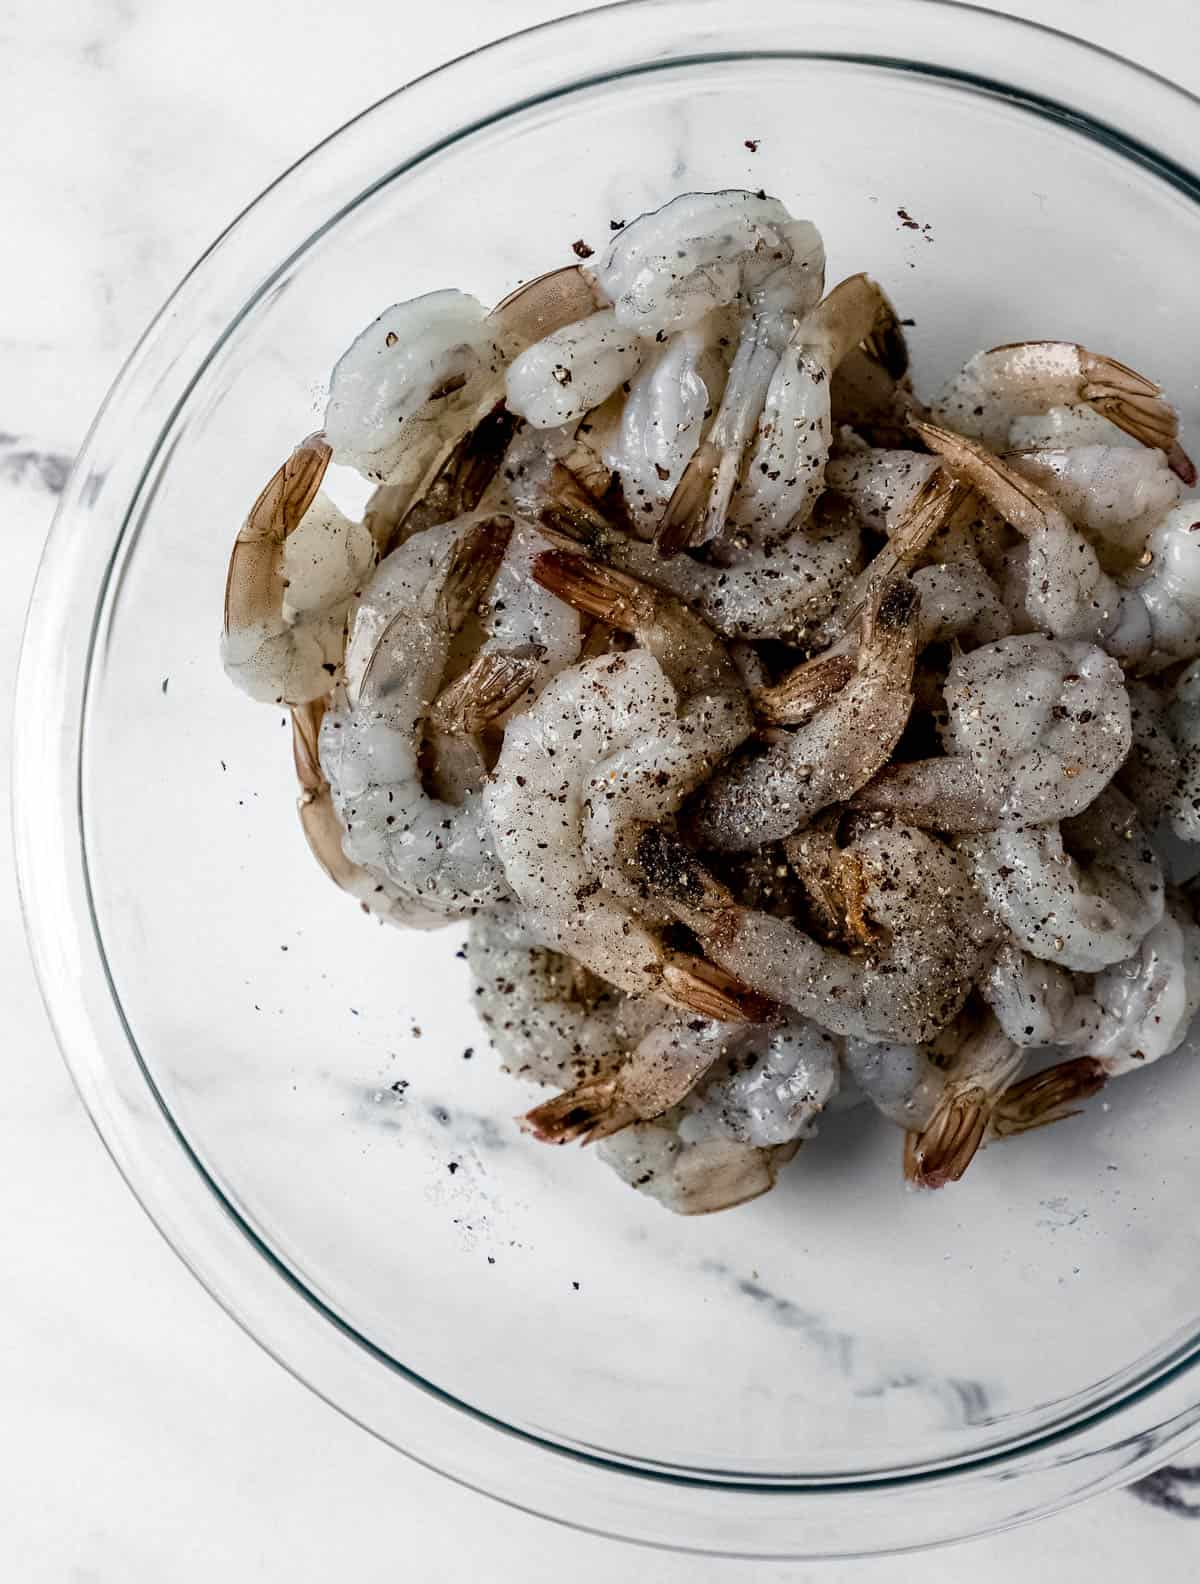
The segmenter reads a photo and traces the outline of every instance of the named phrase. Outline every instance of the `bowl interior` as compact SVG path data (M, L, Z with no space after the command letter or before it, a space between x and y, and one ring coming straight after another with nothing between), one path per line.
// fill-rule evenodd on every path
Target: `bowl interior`
M977 87L878 64L779 58L724 60L643 71L526 106L443 147L363 198L321 236L231 330L177 416L120 550L102 606L84 723L82 809L96 923L128 1028L159 1096L219 1193L322 1305L387 1357L471 1408L552 1441L640 1464L764 1479L843 1477L957 1461L1080 1414L1179 1350L1200 1323L1200 1233L1173 1188L1200 1165L1200 1073L1184 1053L1109 1091L1074 1122L986 1151L958 1188L914 1197L900 1183L900 1135L860 1112L831 1118L766 1199L719 1217L681 1222L627 1190L585 1152L548 1150L520 1137L512 1120L533 1094L501 1076L471 1005L461 929L402 935L372 924L315 869L298 828L285 715L238 696L219 669L216 640L228 547L250 500L296 439L318 425L327 370L351 337L388 303L450 283L495 300L520 280L569 259L576 238L602 248L611 226L684 190L760 185L823 227L831 277L867 268L910 318L917 388L928 392L974 348L1033 336L1074 339L1143 368L1168 386L1190 426L1200 416L1191 339L1200 209L1162 175L1079 128Z

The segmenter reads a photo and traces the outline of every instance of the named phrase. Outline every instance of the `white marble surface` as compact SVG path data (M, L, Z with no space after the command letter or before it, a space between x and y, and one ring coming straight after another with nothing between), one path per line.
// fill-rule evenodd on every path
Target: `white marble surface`
M578 1579L866 1581L1053 1579L1078 1584L1147 1578L1170 1584L1200 1572L1200 1529L1166 1509L1189 1495L1179 1479L1101 1499L1039 1526L923 1558L817 1567L696 1563L576 1535L487 1502L409 1463L356 1429L287 1376L215 1306L160 1239L118 1178L82 1111L53 1044L25 958L7 847L0 851L0 922L8 1012L4 1099L0 1112L0 1267L5 1275L0 1312L0 1577L16 1584L188 1584L202 1580L412 1580L424 1584ZM89 419L143 323L213 234L281 168L364 104L460 50L565 9L553 0L451 0L432 8L388 0L344 0L338 8L291 0L2 0L0 22L6 244L0 314L1 675L13 674L24 602L55 497ZM1091 37L1200 88L1200 57L1189 29L1190 0L1033 0L1014 8Z

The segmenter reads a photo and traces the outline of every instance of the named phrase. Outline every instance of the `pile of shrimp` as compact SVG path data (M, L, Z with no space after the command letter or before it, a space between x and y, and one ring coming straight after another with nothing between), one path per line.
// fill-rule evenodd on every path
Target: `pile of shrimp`
M827 288L821 234L762 192L687 193L621 227L602 255L531 280L491 310L455 289L391 306L360 334L334 367L323 428L302 441L262 491L235 541L225 595L223 657L229 676L252 697L291 707L302 826L318 863L370 914L415 929L467 920L476 1009L509 1072L555 1090L522 1119L536 1140L590 1143L623 1181L677 1213L714 1212L765 1193L829 1109L871 1106L899 1129L897 1155L908 1183L934 1189L961 1178L981 1146L1067 1118L1107 1083L1179 1048L1200 1002L1200 929L1164 858L1173 838L1200 842L1200 503L1175 414L1155 382L1105 355L1055 340L978 351L932 402L914 394L901 322L881 287L863 273ZM360 521L340 511L331 485L351 469L375 486Z

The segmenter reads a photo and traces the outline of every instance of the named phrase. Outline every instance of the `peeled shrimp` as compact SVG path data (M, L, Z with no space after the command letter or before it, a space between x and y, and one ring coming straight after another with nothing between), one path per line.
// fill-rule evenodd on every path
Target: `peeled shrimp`
M658 660L645 649L581 662L557 676L527 711L509 723L494 774L484 796L488 825L509 886L527 909L542 938L612 984L633 994L656 994L703 1015L735 1021L745 1014L729 976L710 972L704 963L671 953L628 898L604 887L583 844L589 789L603 778L606 764L614 755L645 753L647 773L654 774L655 745L662 739L679 742L679 696ZM610 878L620 885L619 867L612 864Z
M484 515L442 525L408 540L383 563L359 606L347 653L345 702L325 716L320 735L320 760L345 830L345 853L352 861L430 907L455 916L508 896L501 867L492 849L479 796L467 795L457 807L426 793L419 761L423 723L440 685L454 635L475 608L499 567L513 529L511 518Z
M845 280L796 324L776 311L754 315L743 333L716 419L686 467L662 521L658 542L665 555L705 543L724 534L728 518L737 527L737 543L759 547L807 518L824 486L824 470L831 440L830 385L833 369L852 348L872 337L889 346L904 347L892 308L877 285L862 274ZM755 444L747 459L745 452L753 435Z
M564 466L554 470L538 512L554 528L586 543L593 553L612 565L682 599L724 637L752 640L775 638L794 641L825 619L861 568L861 535L858 525L842 511L819 512L816 521L770 546L740 554L735 564L727 567L708 564L687 556L662 559L653 548L617 529Z
M1019 944L1036 957L1079 972L1091 972L1128 958L1162 916L1164 904L1164 881L1161 866L1129 802L1111 785L1081 814L1062 824L998 831L968 839L961 847L973 862L975 879L993 913Z
M678 701L672 714L661 716L654 732L613 746L591 773L585 785L582 855L608 889L638 897L641 885L627 873L628 847L642 825L655 824L674 813L683 801L747 736L752 725L749 705L741 679L723 644L698 617L673 597L578 553L553 551L538 557L533 576L553 593L599 621L631 633L660 666L662 682Z
M489 313L471 295L454 290L433 292L389 308L359 335L333 369L325 429L337 459L390 486L392 513L399 519L422 498L458 444L485 420L505 395L505 366L522 348L590 312L596 305L592 287L576 267L553 272L524 284Z
M844 848L842 857L848 873L857 878L853 901L865 945L855 957L821 945L789 921L738 904L732 895L701 867L690 852L660 832L646 832L641 850L648 889L694 931L710 957L747 984L837 1035L923 1044L960 1012L995 931L954 852L916 829L897 825L866 829Z
M741 1035L741 1048L730 1052L688 1096L678 1132L684 1144L719 1136L758 1148L772 1148L814 1135L819 1117L839 1090L839 1060L837 1042L813 1022L793 1017L780 1027Z
M1131 751L1115 777L1116 784L1134 804L1146 826L1152 827L1178 794L1182 781L1182 762L1168 722L1164 699L1148 682L1131 680L1126 684L1130 702L1132 740Z
M351 600L376 563L375 544L366 526L348 520L319 489L332 454L326 439L318 433L304 440L262 490L236 539L229 564L225 594L222 657L227 674L244 691L257 700L298 705L329 694L342 665L347 615Z
M952 661L944 692L950 721L944 735L948 756L890 766L856 796L856 806L887 811L928 828L967 833L1045 824L1083 812L1115 774L1132 742L1129 704L1119 664L1095 646L1057 641L1038 635L1020 635L985 645Z
M793 219L779 200L732 188L717 192L684 194L627 224L613 239L600 262L585 271L600 293L613 305L618 322L645 338L694 327L713 309L741 301L772 306L781 302L800 313L820 296L825 255L818 231L809 221Z
M849 1038L843 1042L843 1057L847 1070L872 1105L891 1121L908 1130L920 1130L931 1118L945 1088L945 1072L931 1060L926 1047Z
M565 326L520 354L509 368L506 381L506 406L537 429L552 428L581 419L587 411L600 405L618 387L633 376L645 355L646 346L628 326L620 323L610 307L593 313L586 318Z
M1106 574L1095 549L1041 486L1031 481L974 442L915 420L914 427L959 475L976 487L1027 539L1022 570L1024 607L1032 623L1056 636L1098 642L1117 657L1152 669L1191 655L1200 640L1200 544L1192 529L1197 507L1186 502L1170 511L1152 530L1136 569L1117 580Z
M474 916L470 922L466 959L472 976L475 1008L508 1072L538 1082L563 1086L615 1071L629 1051L664 1014L660 1001L626 996L583 973L570 959L544 946L525 918L514 909L499 909Z
M1084 1046L1086 1054L1098 1060L1106 1073L1115 1076L1130 1072L1175 1050L1181 1044L1200 1005L1200 933L1184 901L1172 897L1166 912L1129 959L1105 969L1093 982L1091 995L1099 1012L1099 1027Z
M1005 461L1018 473L1042 487L1068 517L1096 546L1109 572L1120 572L1135 564L1144 552L1151 532L1180 501L1180 483L1159 451L1130 446L1083 445L1056 449L1032 449L1009 454Z
M855 659L856 673L806 725L778 737L767 748L728 764L705 788L694 814L694 830L705 844L727 850L745 850L790 834L831 803L844 801L868 781L889 758L903 730L912 705L911 685L917 645L919 604L913 585L901 580L885 586L867 617Z
M598 1145L600 1157L630 1186L680 1215L710 1214L753 1200L774 1188L779 1170L796 1155L802 1140L764 1149L719 1136L684 1142L678 1128L684 1114L679 1108L654 1121L632 1125Z
M1042 341L1005 345L973 355L931 408L934 420L993 447L1006 445L1012 420L1022 415L1041 413L1054 406L1083 402L1143 444L1166 452L1170 467L1188 485L1196 483L1196 471L1178 441L1178 417L1153 381L1116 361L1069 342Z
M1009 1039L1020 1047L1075 1046L1095 1032L1099 1016L1088 997L1080 992L1069 971L1030 954L1012 941L1005 941L999 946L979 984L980 993Z

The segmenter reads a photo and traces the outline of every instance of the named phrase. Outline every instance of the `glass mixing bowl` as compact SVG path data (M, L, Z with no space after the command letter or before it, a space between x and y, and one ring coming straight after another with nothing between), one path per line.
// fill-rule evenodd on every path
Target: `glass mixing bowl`
M387 98L314 151L252 206L192 272L141 343L96 424L65 495L37 583L21 670L16 785L21 876L34 954L62 1046L98 1129L147 1210L207 1287L265 1347L329 1401L399 1449L494 1496L574 1524L662 1545L757 1555L831 1555L919 1545L1012 1522L1140 1474L1197 1434L1200 1236L1186 1198L1200 1171L1200 1068L1180 1055L1113 1087L1078 1120L985 1152L962 1184L936 1195L903 1191L896 1134L858 1114L831 1118L767 1198L718 1217L681 1221L629 1191L584 1152L536 1146L510 1120L531 1096L500 1073L472 1013L460 928L408 936L376 926L327 884L303 846L284 716L236 694L217 662L217 631L229 544L249 502L297 437L318 426L324 377L349 339L389 302L453 282L489 300L685 188L764 187L822 225L831 279L867 267L909 316L918 387L928 391L973 348L1033 336L1072 338L1150 370L1197 421L1195 261L1200 255L1200 105L1167 83L1062 35L970 8L912 0L665 1L576 16L478 52Z

